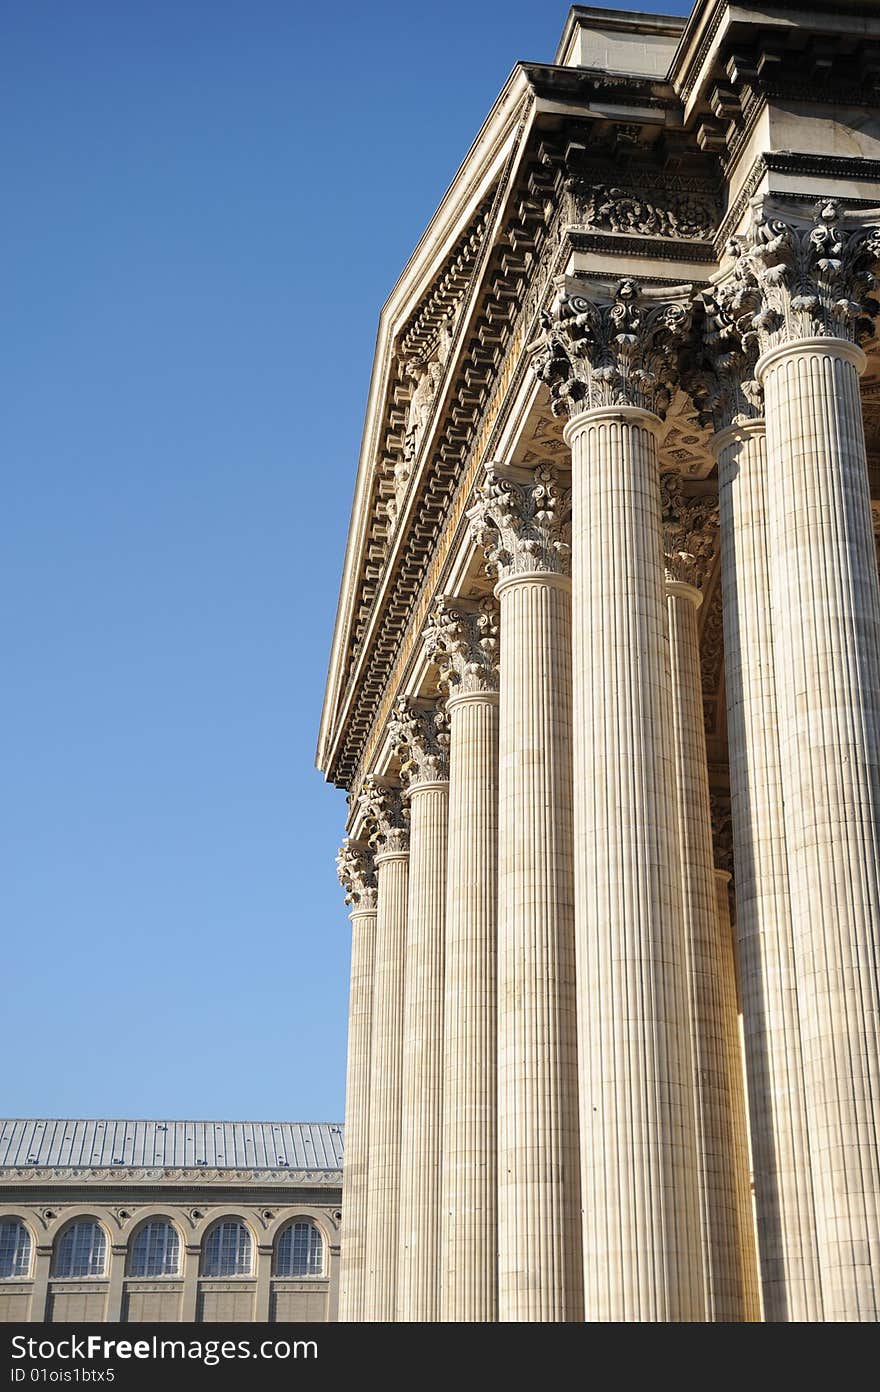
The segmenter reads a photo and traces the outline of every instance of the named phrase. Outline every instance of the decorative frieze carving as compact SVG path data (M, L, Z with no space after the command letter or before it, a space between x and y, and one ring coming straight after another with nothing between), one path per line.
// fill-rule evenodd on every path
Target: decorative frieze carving
M421 783L449 780L449 718L443 701L428 701L401 695L396 702L394 712L389 723L389 738L401 760L401 778L408 792Z
M409 812L404 802L400 786L376 775L371 774L365 779L358 800L368 827L368 840L376 855L409 852Z
M499 677L499 604L493 595L476 601L442 596L437 600L424 633L426 652L440 671L441 682L451 694L498 691Z
M674 473L666 473L660 478L664 557L668 580L688 583L703 591L712 570L719 543L719 512L717 496L693 496L685 494L681 477Z
M345 904L354 908L366 910L375 909L377 905L377 880L372 849L367 844L346 837L336 858L338 878L345 894Z
M833 337L856 341L870 334L880 306L870 293L877 285L873 270L880 255L880 229L875 218L868 222L845 227L843 206L837 201L829 199L819 203L811 223L803 222L796 213L785 212L778 217L757 215L747 236L732 238L727 248L735 260L730 278L717 287L717 304L735 327L745 351L755 342L759 353L802 338Z
M690 287L681 287L681 294L671 298L668 291L644 290L638 281L627 277L608 287L605 299L597 285L587 295L581 282L564 280L552 307L541 316L543 335L533 347L532 370L550 389L554 414L571 416L598 407L636 406L662 415L668 407L680 377L680 354L689 334L691 319Z
M573 175L567 185L575 200L575 217L580 225L620 234L693 240L710 240L717 225L717 208L709 201L690 194L674 196L667 193L661 205L638 190L591 182L587 175Z
M477 492L475 505L468 511L472 538L485 552L487 573L502 578L520 574L539 573L570 575L571 525L571 490L561 485L559 472L552 466L542 465L533 471L490 462Z

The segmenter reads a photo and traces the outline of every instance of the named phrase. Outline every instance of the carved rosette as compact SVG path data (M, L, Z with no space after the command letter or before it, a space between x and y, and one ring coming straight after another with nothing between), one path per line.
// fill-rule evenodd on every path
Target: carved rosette
M537 377L550 388L553 413L573 416L590 409L621 406L639 407L662 416L668 407L680 380L680 356L690 331L692 312L687 286L676 299L658 299L631 279L623 279L610 289L607 299L594 298L579 281L565 280L550 310L541 315L543 334L534 347L531 365Z
M383 854L404 853L409 851L409 812L404 802L401 787L376 775L369 775L364 781L363 787L358 799L368 828L368 842L377 858Z
M389 725L390 740L401 760L401 779L408 791L424 783L447 781L449 776L449 719L444 702L423 700L402 695L397 700Z
M880 228L874 223L845 227L843 205L831 199L820 202L810 225L793 218L757 216L748 235L732 239L727 246L734 259L732 274L716 290L719 306L734 327L746 351L754 344L760 354L774 347L804 338L834 337L856 342L871 334L880 306L871 294L876 284L874 268L880 255Z
M570 575L571 527L571 489L561 486L559 472L551 465L542 465L533 470L491 463L486 466L484 479L477 492L477 502L468 512L472 539L485 552L487 573L503 579L515 575L540 574Z
M499 604L493 595L477 601L446 597L439 598L429 618L424 634L426 652L440 671L441 684L452 694L497 692L499 682Z
M377 881L373 853L368 845L346 837L337 855L337 871L339 881L344 891L346 904L356 910L375 910L377 906Z
M711 574L719 543L719 510L717 497L689 496L684 493L681 477L673 473L666 473L660 479L664 558L667 580L687 583L703 591Z

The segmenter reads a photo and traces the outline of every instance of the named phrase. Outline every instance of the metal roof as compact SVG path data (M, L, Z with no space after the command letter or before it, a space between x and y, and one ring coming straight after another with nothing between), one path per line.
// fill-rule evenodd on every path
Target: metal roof
M118 1120L0 1119L0 1167L46 1167L83 1168L119 1166L271 1169L338 1170L342 1167L343 1143L342 1124L329 1123Z

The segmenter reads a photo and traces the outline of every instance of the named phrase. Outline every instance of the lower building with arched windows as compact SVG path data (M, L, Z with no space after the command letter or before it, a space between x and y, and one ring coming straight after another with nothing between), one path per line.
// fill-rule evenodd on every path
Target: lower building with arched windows
M117 1321L215 1322L336 1320L342 1188L342 1128L340 1124L0 1119L0 1322Z

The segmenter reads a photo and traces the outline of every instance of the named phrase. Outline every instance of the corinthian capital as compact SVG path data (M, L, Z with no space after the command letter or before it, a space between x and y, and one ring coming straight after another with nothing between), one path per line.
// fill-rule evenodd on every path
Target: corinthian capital
M695 365L682 382L695 403L699 424L719 432L732 425L742 425L761 418L764 410L762 388L755 378L755 367L758 355L757 338L752 333L744 343L728 304L724 288L709 290L701 297L705 312Z
M403 696L398 698L389 725L389 737L401 759L401 776L410 790L421 783L443 781L449 778L449 719L443 702L421 700L417 698Z
M759 352L803 338L834 337L855 341L869 333L880 306L870 294L876 283L873 271L880 254L880 230L875 213L869 221L846 227L843 206L833 198L820 202L810 223L794 214L772 217L757 215L747 236L734 238L727 246L734 259L731 277L718 288L720 306L734 324L745 348L754 340Z
M439 597L423 634L427 654L440 670L441 680L451 693L497 692L499 677L498 651L499 605L494 596L488 596L478 601Z
M557 470L548 464L531 470L491 463L486 466L485 477L477 493L477 502L468 512L472 538L485 552L488 572L503 578L513 575L539 573L570 574L571 490L562 488Z
M718 526L719 512L717 499L713 497L692 497L684 494L681 477L671 473L660 476L664 556L667 579L686 583L703 589L711 571L718 545Z
M345 903L353 908L368 910L375 909L377 905L377 882L373 854L369 846L347 837L342 844L337 856L337 868L338 878L345 894Z
M680 380L680 352L689 335L691 320L690 287L684 287L671 299L668 291L644 290L636 280L624 279L604 291L573 280L564 281L550 310L542 315L543 333L533 351L532 370L550 389L554 414L572 416L591 408L621 406L639 407L663 415Z
M369 775L365 780L358 800L368 827L369 843L377 856L384 853L406 852L409 848L408 810L404 803L400 786L375 775Z

